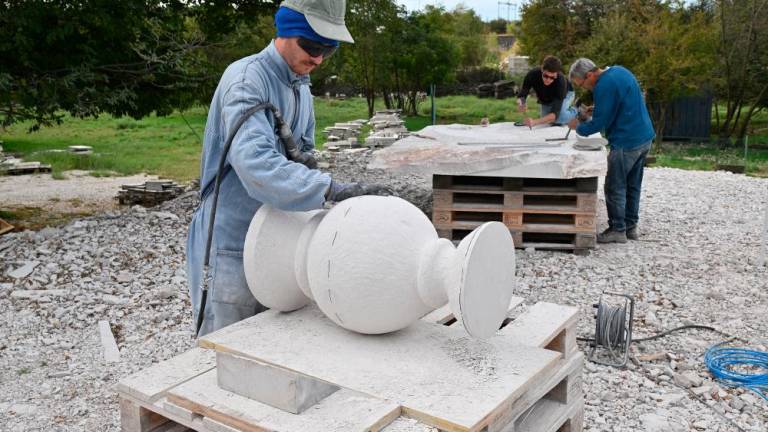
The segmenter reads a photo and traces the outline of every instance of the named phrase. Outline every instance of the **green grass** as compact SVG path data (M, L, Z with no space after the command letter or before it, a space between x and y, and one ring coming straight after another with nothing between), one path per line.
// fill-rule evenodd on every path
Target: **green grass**
M197 135L190 130L179 112L167 117L150 116L141 120L126 118L116 118L104 115L96 119L79 119L66 116L62 125L42 128L39 132L28 133L29 124L23 123L15 125L0 134L5 151L20 153L27 159L51 164L56 178L61 171L74 169L93 170L102 175L110 172L126 175L144 172L186 181L196 177L199 164L200 143ZM183 113L198 134L202 134L206 113L202 107ZM69 145L87 145L93 147L94 155L75 155L62 151L56 152L50 150L66 150Z
M0 133L0 138L7 152L19 153L28 160L35 160L52 165L54 178L63 178L62 171L74 169L90 170L93 176L128 175L142 172L182 181L190 180L198 176L201 141L207 115L205 107L198 107L181 113L177 112L167 117L151 116L138 121L128 118L116 118L104 115L96 119L81 119L65 117L63 124L27 134L29 124L17 124ZM525 115L517 112L514 99L499 100L466 96L448 96L436 99L437 124L478 124L486 116L491 122L518 121ZM698 145L681 145L665 143L655 147L653 152L657 159L656 165L687 169L710 170L718 163L730 163L743 156L743 148L733 148L721 153L714 144ZM355 97L342 101L317 97L315 101L316 141L321 147L324 143L323 129L335 123L368 117L365 99ZM763 149L750 149L746 172L752 175L768 176L768 113L763 112L756 115L750 131L749 144L767 147ZM430 105L429 100L419 106L418 116L405 117L406 127L411 131L419 130L431 124ZM93 147L95 154L88 156L70 154L65 151L69 145L88 145ZM538 116L538 105L530 97L527 115L533 117ZM378 98L376 109L384 108L382 100Z
M744 165L748 174L761 177L768 177L768 148L748 148L746 163L745 162L743 148L732 148L721 150L711 144L683 144L664 143L660 145L656 144L651 153L657 158L655 166L663 166L691 170L715 170L718 164L725 165Z
M458 123L463 124L479 124L482 118L487 117L491 123L517 121L524 119L524 113L518 113L515 99L498 100L493 98L478 98L474 96L448 96L435 99L437 123L442 124ZM419 115L424 117L424 126L430 124L431 108L429 102L419 105ZM538 117L539 107L534 98L529 98L526 114L531 117Z

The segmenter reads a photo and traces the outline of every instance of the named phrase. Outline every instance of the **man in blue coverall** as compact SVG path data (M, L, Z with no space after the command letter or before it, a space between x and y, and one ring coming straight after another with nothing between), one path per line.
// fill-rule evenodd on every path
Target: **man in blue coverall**
M187 271L190 294L196 323L201 309L203 268L209 222L211 217L214 183L225 142L244 113L258 104L269 102L277 108L292 131L294 140L302 152L310 152L314 147L315 122L308 74L336 50L340 41L354 43L345 25L345 0L287 0L282 2L275 16L277 36L262 52L233 62L224 72L212 99L206 124L201 164L201 204L195 212L190 226L187 247ZM261 110L250 116L236 132L227 156L227 168L222 173L211 248L208 293L199 335L203 335L265 310L248 290L243 268L242 255L245 236L252 218L260 206L265 203L285 211L304 211L322 208L326 201L339 201L353 196L379 193L383 188L379 186L336 182L327 174L290 160L282 143L277 137L274 115L268 110Z
M609 223L609 227L596 238L599 243L626 243L627 239L637 240L639 236L638 227L641 190L645 160L655 134L637 79L630 71L621 66L613 66L603 69L598 68L595 63L586 58L579 58L570 66L569 77L573 84L593 92L594 109L591 120L580 124L576 118L568 123L579 135L587 136L603 130L610 146L610 152L608 156L608 169L605 180L605 197Z

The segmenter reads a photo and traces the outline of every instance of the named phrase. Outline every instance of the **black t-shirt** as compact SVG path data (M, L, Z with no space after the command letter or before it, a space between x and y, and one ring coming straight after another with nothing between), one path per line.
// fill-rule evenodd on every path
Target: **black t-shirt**
M571 84L562 73L558 73L557 79L553 81L550 85L544 85L541 68L538 67L529 71L524 79L522 87L518 94L519 98L524 100L529 95L531 88L535 91L538 100L540 104L554 104L553 108L553 112L558 113L567 93L574 90Z

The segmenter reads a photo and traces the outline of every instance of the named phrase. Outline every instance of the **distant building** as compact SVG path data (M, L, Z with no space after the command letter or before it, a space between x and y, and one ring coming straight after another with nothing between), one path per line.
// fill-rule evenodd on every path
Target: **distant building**
M509 56L504 61L507 65L507 70L509 74L513 76L524 75L527 73L531 66L529 64L529 56Z
M497 40L498 46L500 51L505 51L511 48L514 44L516 40L515 36L511 34L497 34Z

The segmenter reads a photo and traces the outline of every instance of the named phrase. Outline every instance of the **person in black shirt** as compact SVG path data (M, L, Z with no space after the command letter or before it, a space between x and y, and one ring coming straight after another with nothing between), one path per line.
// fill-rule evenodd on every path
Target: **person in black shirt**
M547 56L540 67L530 70L524 79L522 88L518 94L518 110L523 113L527 110L526 99L531 89L535 90L540 107L540 117L536 119L526 117L523 122L530 127L546 123L566 124L577 115L577 111L571 106L575 96L572 85L563 74L561 61L556 56Z

